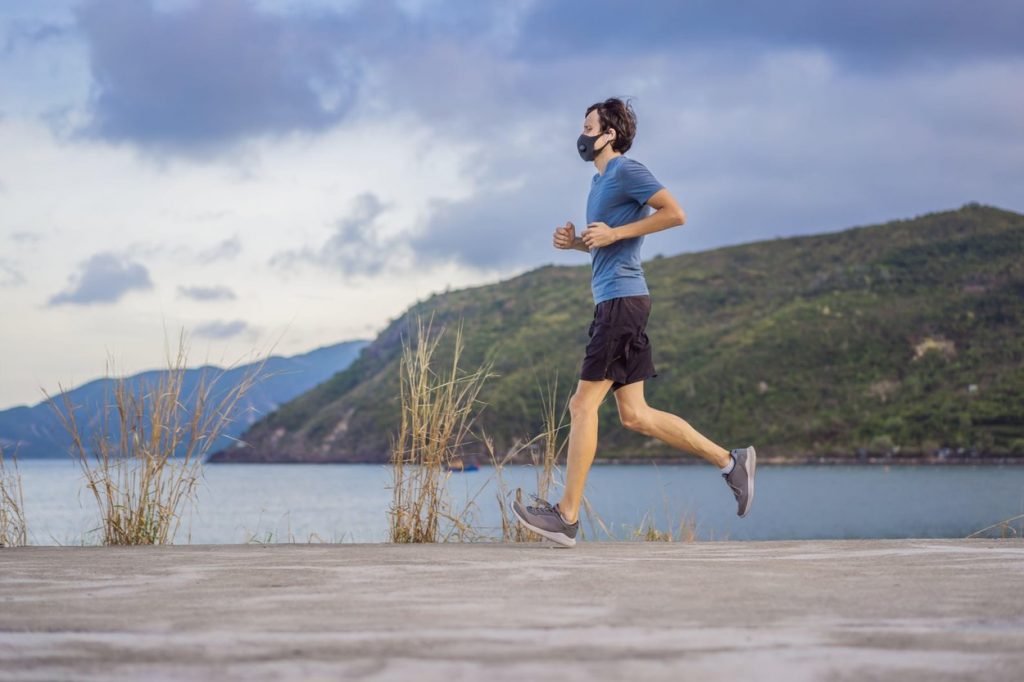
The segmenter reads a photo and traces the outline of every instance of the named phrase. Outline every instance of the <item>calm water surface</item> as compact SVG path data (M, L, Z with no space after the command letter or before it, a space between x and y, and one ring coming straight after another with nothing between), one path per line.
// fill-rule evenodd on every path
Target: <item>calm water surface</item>
M759 466L755 502L747 519L736 518L733 497L718 472L710 466L595 465L588 476L587 498L616 539L624 539L648 517L659 529L677 528L683 515L694 520L699 539L732 539L933 538L960 537L1024 512L1024 466L871 467L861 466ZM178 543L241 543L252 541L386 542L391 491L391 468L381 465L238 464L205 466L192 512L186 511L174 541ZM93 495L84 485L79 465L74 460L19 461L31 545L98 544L98 515ZM494 536L501 535L493 468L485 467L476 472L452 473L448 483L453 502L460 510L469 498L475 499L475 526ZM508 490L522 485L524 492L536 492L536 468L506 467L504 477ZM602 540L609 538L584 515L583 528L587 539Z

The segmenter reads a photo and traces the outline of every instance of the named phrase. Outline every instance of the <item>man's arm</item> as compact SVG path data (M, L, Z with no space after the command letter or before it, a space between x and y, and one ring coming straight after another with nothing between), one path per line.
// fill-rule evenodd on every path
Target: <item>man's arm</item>
M656 209L654 213L638 221L624 225L616 227L614 231L617 239L631 238L685 224L686 216L684 210L666 188L662 188L653 194L646 203Z
M587 253L590 253L590 248L580 236L576 236L572 246L569 248Z

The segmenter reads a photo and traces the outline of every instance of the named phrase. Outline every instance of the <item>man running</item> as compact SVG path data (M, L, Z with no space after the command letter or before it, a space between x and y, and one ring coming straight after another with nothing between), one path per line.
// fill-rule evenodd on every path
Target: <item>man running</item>
M616 97L588 106L577 148L582 160L593 162L598 171L593 177L587 204L587 228L577 237L572 221L554 230L553 245L560 249L576 249L592 255L592 291L595 307L577 389L569 404L571 417L566 480L562 499L554 505L533 494L536 505L512 504L513 512L524 526L560 544L574 547L579 526L579 512L587 476L596 453L599 409L610 387L616 400L622 425L702 458L719 467L738 504L738 516L746 517L753 499L756 455L753 445L729 451L709 440L679 416L649 407L644 398L644 379L657 376L652 359L652 349L645 329L652 304L641 264L640 250L644 235L684 224L686 214L666 188L639 162L623 154L630 149L636 132L636 118L631 106ZM648 214L647 205L657 210Z

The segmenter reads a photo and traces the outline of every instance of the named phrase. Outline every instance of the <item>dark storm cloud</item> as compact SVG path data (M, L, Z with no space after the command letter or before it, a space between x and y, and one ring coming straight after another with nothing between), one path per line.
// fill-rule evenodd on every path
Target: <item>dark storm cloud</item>
M516 55L531 59L561 57L590 53L613 54L661 53L667 56L722 45L753 50L818 47L837 56L840 61L857 66L877 68L923 59L954 60L1023 55L1024 4L1016 0L985 0L977 3L958 0L899 0L892 2L865 2L861 0L789 0L785 2L697 0L626 5L614 0L589 0L584 3L542 2L526 18Z
M337 10L297 6L286 11L266 12L247 0L204 2L164 11L154 7L151 0L92 0L77 8L76 15L89 52L93 83L90 98L91 122L77 132L116 142L123 141L168 152L215 151L223 145L252 135L320 131L335 125L349 113L370 70L381 69L444 43L463 46L483 41L493 50L516 3L489 8L487 3L460 2L426 6L422 12L411 15L392 0L372 0ZM399 88L385 87L399 105L407 105ZM433 73L431 77L444 80L447 74ZM449 77L450 92L457 92Z
M79 265L79 273L69 278L69 285L67 289L51 297L46 305L72 304L81 305L87 304L115 302L128 292L134 290L145 290L153 287L147 270L143 265L125 260L113 253L105 252L95 254Z
M220 0L167 11L158 11L146 0L108 0L84 3L75 13L88 45L93 82L90 104L93 118L83 134L169 149L212 146L248 135L323 130L338 121L349 110L356 92L358 76L351 61L320 31L306 30L282 16L262 14L244 0Z
M403 11L391 0L366 1L336 10L294 6L287 11L265 12L246 0L206 1L164 12L153 7L150 0L88 1L75 12L88 47L94 80L91 107L94 119L84 132L110 140L168 149L213 146L256 134L322 130L339 122L355 104L370 79L388 106L412 110L439 125L461 125L470 133L486 130L486 121L502 110L529 109L575 85L599 86L606 78L607 60L654 56L670 60L689 58L708 50L725 69L766 51L789 48L821 48L843 63L880 68L921 60L1024 56L1019 33L1024 21L1024 3L1002 0L974 3L937 0L874 2L799 0L778 3L689 1L625 5L607 0L580 2L493 3L463 2L427 3L416 13ZM571 79L555 75L569 63ZM606 63L590 62L595 55Z
M391 205L382 203L375 194L367 192L357 196L349 214L335 222L332 234L320 247L304 247L300 249L280 252L270 258L269 264L287 269L304 264L309 264L343 274L375 274L381 271L389 259L389 252L395 247L381 236L379 227L375 226L376 219Z
M552 251L549 238L554 225L572 218L580 230L593 166L580 162L573 148L586 105L610 95L635 95L641 130L631 155L648 165L685 205L689 224L651 237L644 255L859 224L979 201L1005 205L1021 182L1022 78L1024 3L998 0L974 3L941 0L738 2L538 2L532 3L426 2L415 13L387 0L361 2L333 11L297 3L264 12L256 4L225 0L167 12L152 9L149 2L89 2L79 14L94 73L93 134L176 151L268 133L321 130L342 121L352 106L366 105L371 118L405 114L432 130L439 145L452 142L486 152L466 166L465 181L476 189L468 199L434 203L434 212L401 244L386 243L373 226L383 208L376 195L365 195L322 246L277 254L271 262L286 266L309 263L347 273L380 274L395 249L410 247L419 262L452 260L478 268L523 267L585 255Z

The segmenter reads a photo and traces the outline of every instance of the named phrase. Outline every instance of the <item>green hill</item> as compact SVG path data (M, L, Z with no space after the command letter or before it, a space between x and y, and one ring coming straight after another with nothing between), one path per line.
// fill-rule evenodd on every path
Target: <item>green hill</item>
M959 209L824 234L776 239L650 260L644 265L653 302L648 331L659 376L645 382L649 405L678 414L725 448L754 444L766 459L904 457L941 454L1024 457L1024 215L971 203ZM541 429L541 388L558 373L560 406L575 388L592 312L589 262L575 267L545 266L500 283L436 295L411 307L366 348L349 368L258 421L240 437L249 444L214 454L211 461L388 461L388 436L397 429L400 335L414 331L416 314L448 327L442 357L449 357L455 324L464 319L465 367L474 368L491 352L496 354L493 377L480 395L487 404L478 422L494 439L499 452ZM656 458L698 459L621 427L611 392L602 407L598 459Z

